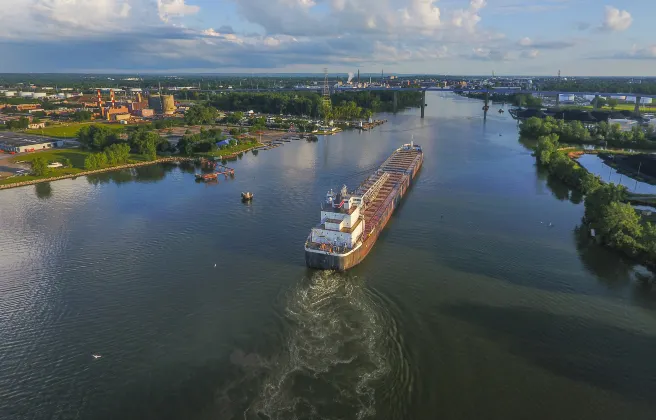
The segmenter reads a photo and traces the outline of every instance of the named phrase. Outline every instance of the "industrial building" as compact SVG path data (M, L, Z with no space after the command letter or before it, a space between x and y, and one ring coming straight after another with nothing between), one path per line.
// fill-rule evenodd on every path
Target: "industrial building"
M149 108L153 109L156 113L161 114L173 114L176 110L175 101L173 95L154 95L149 97L148 102Z
M0 150L11 153L33 152L34 151L58 147L61 147L65 144L63 140L27 135L21 133L9 132L0 132Z

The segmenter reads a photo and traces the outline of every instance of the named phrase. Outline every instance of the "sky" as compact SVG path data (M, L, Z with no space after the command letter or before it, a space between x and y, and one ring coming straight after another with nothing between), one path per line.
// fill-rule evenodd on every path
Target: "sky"
M656 14L656 2L648 0L274 0L0 0L0 72L28 72L205 73L265 72L270 73L322 72L324 67L332 74L349 72L415 74L483 75L556 75L560 69L562 76L656 76L656 42L653 37L652 23Z

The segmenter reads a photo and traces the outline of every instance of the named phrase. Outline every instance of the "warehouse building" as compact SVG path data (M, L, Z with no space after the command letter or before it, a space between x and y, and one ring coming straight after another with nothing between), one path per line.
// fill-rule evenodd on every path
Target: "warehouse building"
M0 132L0 150L10 153L16 153L31 152L58 147L61 147L65 144L63 140L49 138L37 136L32 136L19 133L9 132Z

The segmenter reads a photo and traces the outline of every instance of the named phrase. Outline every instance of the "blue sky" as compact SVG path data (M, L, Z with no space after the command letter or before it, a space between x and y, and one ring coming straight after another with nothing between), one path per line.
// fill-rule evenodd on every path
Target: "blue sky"
M550 74L602 76L621 75L656 76L656 41L652 41L651 23L656 15L656 2L645 0L258 0L0 0L0 72L280 72L321 72L325 66L332 73L353 71L399 73L478 74Z

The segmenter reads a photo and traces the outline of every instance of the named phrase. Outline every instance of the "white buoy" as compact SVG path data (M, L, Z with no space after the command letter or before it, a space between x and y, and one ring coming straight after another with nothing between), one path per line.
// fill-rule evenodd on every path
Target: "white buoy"
M93 354L92 356L94 359L98 359L102 357L102 356L98 354Z

